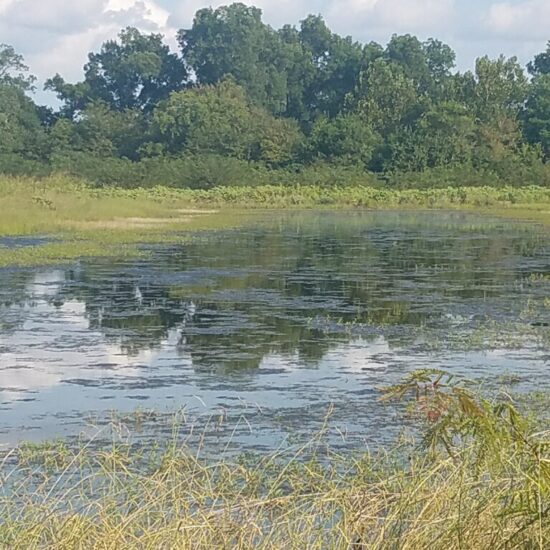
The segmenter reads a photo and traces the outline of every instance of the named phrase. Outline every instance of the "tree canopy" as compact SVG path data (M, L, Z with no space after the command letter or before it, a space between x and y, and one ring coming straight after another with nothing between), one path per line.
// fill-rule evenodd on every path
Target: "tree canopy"
M35 105L31 96L35 83L22 57L10 45L0 44L0 170L10 172L14 166L40 167L41 171L60 169L78 171L84 162L90 174L109 163L121 169L116 174L194 160L187 166L240 165L271 170L277 168L295 172L309 166L353 167L366 173L417 172L440 168L467 168L506 177L515 170L535 169L542 173L550 155L550 44L524 68L515 58L479 56L472 71L460 72L455 69L455 54L451 47L435 38L422 41L411 35L393 35L386 46L374 42L362 43L333 32L320 15L309 15L296 26L288 24L277 30L263 22L261 9L239 3L198 10L190 27L177 32L178 51L172 51L160 34L146 34L134 28L122 29L116 39L106 41L97 51L89 53L81 81L70 83L57 73L44 86L55 93L61 102L57 111ZM171 170L170 181L180 181L176 170Z
M183 88L187 80L187 72L181 59L164 44L162 35L156 34L145 35L134 28L127 28L120 32L118 41L110 40L104 43L99 52L89 54L87 63L84 68L84 81L74 84L67 83L58 73L47 81L45 87L55 92L64 105L62 110L65 115L72 116L94 101L102 101L115 110L135 109L150 110L160 101L165 98L172 92Z

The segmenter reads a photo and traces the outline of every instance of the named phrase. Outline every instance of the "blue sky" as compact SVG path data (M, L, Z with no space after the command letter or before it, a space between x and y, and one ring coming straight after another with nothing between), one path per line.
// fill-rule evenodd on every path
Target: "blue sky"
M286 22L296 24L309 13L322 14L333 30L361 41L377 41L385 44L393 33L412 33L422 38L437 37L451 45L457 54L457 65L462 70L471 68L476 57L486 54L494 57L502 53L508 56L517 55L522 63L529 61L535 53L542 51L550 37L550 0L257 0L249 3L260 7L264 13L264 20L276 28ZM190 26L196 10L209 5L216 6L228 3L220 1L206 2L199 0L0 0L0 41L14 45L25 57L33 72L41 81L58 71L69 80L79 79L88 52L97 48L104 40L114 37L120 28L133 24L145 31L163 32L171 46L176 47L174 38L177 28ZM47 94L39 93L36 100L50 102Z

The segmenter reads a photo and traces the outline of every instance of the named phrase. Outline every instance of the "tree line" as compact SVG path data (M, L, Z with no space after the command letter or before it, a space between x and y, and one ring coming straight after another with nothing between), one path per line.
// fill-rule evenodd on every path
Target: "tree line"
M42 175L57 171L72 173L102 184L142 185L153 184L202 187L271 181L309 181L332 183L377 177L389 180L401 173L419 181L431 172L436 180L472 180L501 182L550 184L550 44L523 69L515 57L477 58L474 71L459 72L455 68L455 54L449 46L434 38L423 42L411 35L393 35L386 47L374 42L364 44L332 32L320 16L310 15L297 26L286 25L276 30L263 22L260 9L239 4L198 10L191 28L178 31L179 53L172 53L160 34L145 34L134 28L123 29L116 40L106 41L97 52L90 53L80 82L70 83L57 73L44 86L58 96L60 107L55 109L36 105L28 93L36 85L21 56L9 45L0 45L0 173Z

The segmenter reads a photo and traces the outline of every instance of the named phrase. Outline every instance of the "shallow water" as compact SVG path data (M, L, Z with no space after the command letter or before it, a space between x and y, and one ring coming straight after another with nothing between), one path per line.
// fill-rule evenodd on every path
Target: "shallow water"
M379 389L417 368L443 368L477 380L486 387L497 386L503 375L514 375L515 391L550 388L546 331L550 310L544 303L550 283L536 277L550 274L550 239L539 227L459 213L272 212L240 229L200 233L188 244L149 247L151 254L141 259L94 259L59 268L0 270L0 443L85 434L98 438L109 437L105 424L114 419L122 432L130 428L135 437L173 437L172 413L179 410L184 421L180 435L211 449L268 450L310 437L323 426L332 403L329 425L333 445L350 447L374 446L393 437L400 422L397 409L378 403ZM526 335L517 338L518 327L526 327Z

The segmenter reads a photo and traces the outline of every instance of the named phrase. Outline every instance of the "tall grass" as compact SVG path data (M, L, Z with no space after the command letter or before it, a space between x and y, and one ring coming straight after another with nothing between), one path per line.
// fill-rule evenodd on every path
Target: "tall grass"
M108 220L119 217L159 217L174 218L181 217L179 210L191 205L248 208L301 208L324 207L405 208L443 208L494 207L503 208L525 206L539 209L550 206L550 188L533 186L517 187L493 187L489 186L398 189L358 185L335 185L329 187L311 184L298 184L289 186L267 185L236 187L216 187L208 190L178 189L157 186L131 189L112 187L93 187L74 178L58 176L42 179L18 178L0 176L0 205L2 212L0 219L0 234L26 234L53 228L68 228L74 222Z
M496 188L492 187L455 187L420 189L398 189L357 186L335 187L326 188L318 186L298 185L290 187L268 185L249 188L235 187L224 187L207 190L182 190L179 195L196 204L201 204L249 207L278 208L296 207L307 208L323 206L336 207L389 208L462 208L475 207L479 208L496 207L503 208L523 206L540 206L550 204L550 188L532 186L519 188L511 187Z
M92 188L80 181L66 177L59 176L40 180L0 177L0 235L24 235L38 233L49 234L77 227L79 222L109 220L119 217L168 217L175 206L169 203L169 198L163 200L153 194L147 199L129 192L111 193Z
M425 435L420 446L401 445L390 451L356 455L322 452L319 437L308 446L254 459L204 461L175 442L160 450L115 444L108 449L94 449L88 444L72 450L65 445L23 446L7 454L2 465L2 495L0 499L0 544L7 548L139 548L210 549L214 548L423 549L548 548L550 544L550 441L547 433L518 411L506 395L492 400L479 397L441 372L419 372L387 392L387 398L412 396L409 401Z

